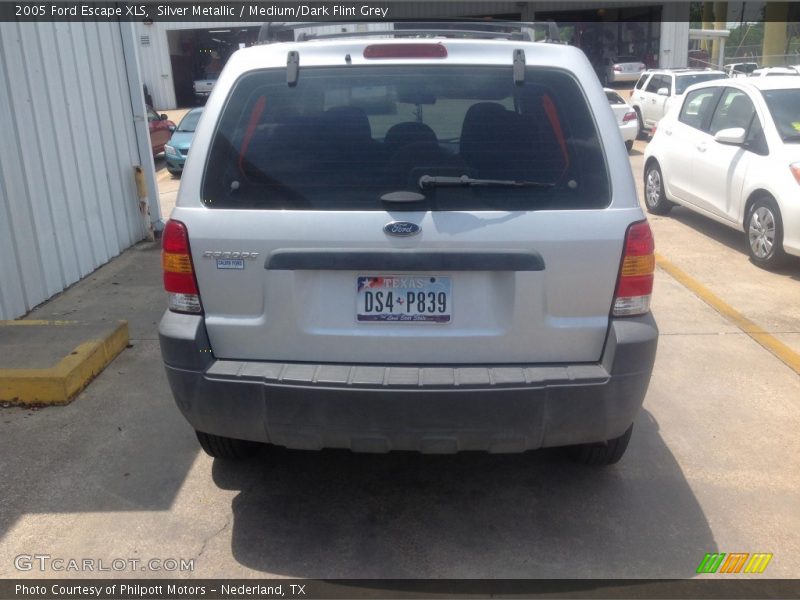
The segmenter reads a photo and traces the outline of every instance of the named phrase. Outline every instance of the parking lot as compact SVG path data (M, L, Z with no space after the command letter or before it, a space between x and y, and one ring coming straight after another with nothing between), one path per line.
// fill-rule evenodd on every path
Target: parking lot
M573 465L556 449L517 455L356 455L345 451L305 452L266 448L254 459L239 464L213 460L203 454L173 402L160 359L156 326L164 307L158 244L140 244L31 314L30 318L80 318L87 315L129 319L131 344L71 405L37 410L10 407L0 411L0 487L0 577L88 576L83 572L19 571L16 556L42 554L69 559L194 559L193 572L136 570L91 575L226 577L307 577L692 578L706 552L765 552L774 554L764 577L794 578L800 568L800 360L800 260L777 273L757 269L747 258L743 235L677 206L667 217L650 217L659 258L653 304L661 335L654 374L626 456L614 467L595 469ZM163 212L168 212L179 184L157 162ZM641 198L643 141L636 141L630 160Z

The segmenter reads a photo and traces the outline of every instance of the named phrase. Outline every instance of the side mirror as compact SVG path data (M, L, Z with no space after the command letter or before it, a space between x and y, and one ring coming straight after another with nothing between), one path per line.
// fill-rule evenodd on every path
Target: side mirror
M168 120L168 115L166 114L161 114L160 116L160 120Z
M176 130L176 126L174 125L168 125L168 130L172 133Z
M657 89L657 95L663 96L667 96L667 98L670 94L669 89L665 87L664 87Z
M745 129L740 127L735 127L733 128L723 129L717 132L714 137L715 141L722 144L740 146L744 144L746 135Z

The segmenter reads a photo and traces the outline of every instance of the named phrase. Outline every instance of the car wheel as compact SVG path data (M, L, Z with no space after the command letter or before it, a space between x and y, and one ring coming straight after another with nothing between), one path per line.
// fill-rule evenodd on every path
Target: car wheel
M629 153L632 151L633 147L633 141L631 140L627 140L626 142L625 140L625 145L628 152Z
M648 212L658 215L666 215L671 209L673 205L670 201L666 199L663 181L663 176L657 163L653 162L646 167L644 181L644 186L645 204Z
M634 110L637 116L638 126L637 139L642 140L647 140L649 137L646 131L645 131L643 119L639 108L634 106Z
M602 466L614 464L620 460L626 451L632 433L633 423L621 436L603 442L577 445L570 448L572 460L581 464L593 466Z
M773 269L783 264L787 258L783 248L783 232L782 219L776 202L770 197L765 196L757 199L753 202L748 212L746 222L746 236L748 251L752 262L758 266L767 269Z
M179 177L181 173L181 171L168 168L167 169L167 170L171 175L175 177Z
M225 459L241 459L246 458L254 454L260 446L258 443L249 441L219 436L198 431L195 431L196 435L202 449L210 456L214 458Z

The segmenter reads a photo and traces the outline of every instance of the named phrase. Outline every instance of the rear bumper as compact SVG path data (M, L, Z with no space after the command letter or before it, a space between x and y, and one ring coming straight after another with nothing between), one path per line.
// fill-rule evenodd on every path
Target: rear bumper
M620 131L624 141L635 141L639 133L638 120L633 120L623 124L619 126Z
M167 168L173 171L182 171L186 160L185 156L165 155L165 160Z
M639 77L641 76L641 72L630 73L618 72L610 72L608 75L608 80L610 83L627 82L633 82L638 81Z
M202 317L166 312L158 329L169 382L179 409L196 431L302 449L345 448L363 452L410 450L428 453L450 453L465 450L517 452L538 448L600 441L619 436L627 429L642 406L654 362L658 333L652 315L612 321L602 360L595 364L561 365L477 365L413 367L291 363L216 360L210 352Z

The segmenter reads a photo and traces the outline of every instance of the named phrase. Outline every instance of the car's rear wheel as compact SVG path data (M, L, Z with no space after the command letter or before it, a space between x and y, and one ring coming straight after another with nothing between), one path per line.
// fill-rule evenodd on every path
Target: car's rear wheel
M219 436L198 431L196 431L196 435L202 449L210 456L216 458L234 460L247 458L255 453L261 445L257 443L249 441Z
M746 235L748 251L752 262L758 266L767 269L774 269L785 263L787 257L783 249L783 228L781 215L776 202L768 195L755 200L750 207L746 221Z
M597 466L611 465L619 461L625 453L631 437L633 425L633 423L621 436L602 442L574 446L570 448L571 456L574 461L584 465Z
M648 164L645 170L644 185L645 204L649 212L658 215L666 215L671 209L673 205L666 197L663 181L663 176L657 163L653 162Z
M625 140L625 145L628 152L629 153L632 151L633 147L633 141L631 140L627 140L626 142Z

